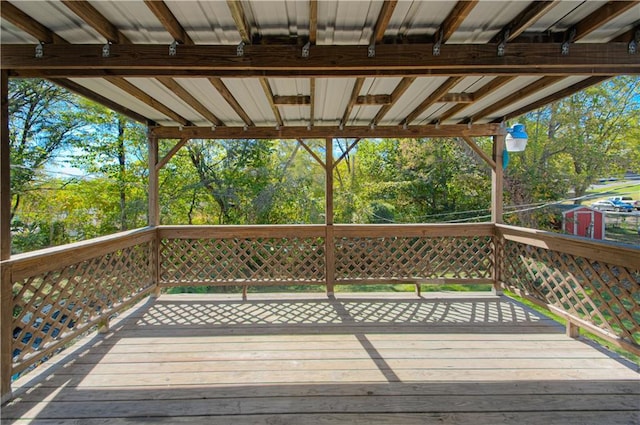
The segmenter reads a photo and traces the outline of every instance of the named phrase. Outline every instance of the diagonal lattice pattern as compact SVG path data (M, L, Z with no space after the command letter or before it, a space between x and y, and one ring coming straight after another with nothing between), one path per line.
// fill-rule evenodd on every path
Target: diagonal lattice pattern
M405 280L444 278L471 279L476 278L490 279L493 274L494 247L491 236L479 237L442 237L420 238L416 237L344 238L336 240L336 281L345 280L396 279Z
M163 284L212 284L283 283L324 283L325 277L324 238L264 238L246 239L234 238L232 239L165 239L161 241L160 256L160 279Z
M13 282L13 354L14 368L19 369L20 363L28 360L40 351L49 348L71 334L79 334L88 329L93 321L101 317L108 317L113 310L152 285L151 278L151 251L153 245L149 242L121 249L55 270L28 277L20 281Z
M504 241L504 280L542 301L564 310L575 317L589 322L632 343L640 345L640 271L632 269L512 241Z

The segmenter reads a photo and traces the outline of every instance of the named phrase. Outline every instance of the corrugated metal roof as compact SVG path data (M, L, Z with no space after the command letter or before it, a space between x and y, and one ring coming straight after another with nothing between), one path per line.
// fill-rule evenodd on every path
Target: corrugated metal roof
M190 1L166 0L164 3L175 19L196 45L222 45L235 46L242 41L241 33L246 29L251 43L269 46L275 44L294 45L300 49L312 37L317 45L371 45L377 25L384 25L382 44L424 43L426 50L437 37L436 31L447 22L456 26L445 43L482 45L491 41L520 14L541 4L531 1L480 1L467 11L467 16L460 20L452 19L451 12L462 5L452 1L398 1L389 16L380 15L386 10L384 1L317 1L317 16L313 17L311 3L297 0L239 1L235 13L225 1ZM312 104L275 105L286 126L304 126L313 122L314 126L340 125L347 110L351 111L344 125L368 125L376 120L379 126L399 125L447 81L449 76L425 74L416 76L412 83L401 76L366 75L358 96L386 95L391 103L349 105L357 76L345 77L338 76L309 78L305 77L264 77L274 96L308 96ZM413 125L435 123L450 109L461 109L443 123L459 123L545 76L541 74L521 75L481 97L473 98L498 77L498 73L479 69L477 74L467 75L447 92L451 94L466 94L470 103L462 105L437 100L409 124ZM93 0L88 3L107 21L134 44L159 44L168 46L173 40L169 30L143 0ZM106 40L99 29L59 1L45 0L39 1L11 0L1 4L14 6L53 33L74 44L104 44ZM606 1L572 1L559 2L524 29L523 35L537 37L540 43L555 41L586 18L596 16L607 7L621 7ZM226 74L222 81L255 126L274 127L277 123L272 104L257 76L231 78ZM209 80L201 75L192 76L180 75L173 80L227 126L243 127L246 123L225 97ZM156 109L150 104L100 78L70 78L73 82L161 125L178 126L177 122ZM199 126L211 126L212 122L155 78L129 77L127 81L192 124ZM581 43L604 43L639 26L640 20L640 3L620 13L604 16L598 27L577 41ZM533 94L525 96L475 122L497 121L509 113L586 80L590 73L567 77ZM7 11L0 22L2 44L36 44L33 28L21 29L18 20ZM338 63L350 59L337 56L326 61ZM400 96L391 96L398 88L406 89ZM316 33L310 33L315 18ZM274 64L281 58L273 57Z

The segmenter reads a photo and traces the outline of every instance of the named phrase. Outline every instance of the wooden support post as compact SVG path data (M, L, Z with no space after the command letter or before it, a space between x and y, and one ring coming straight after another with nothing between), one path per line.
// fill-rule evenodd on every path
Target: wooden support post
M248 287L247 285L243 285L242 290L242 299L243 301L247 301L247 293Z
M335 247L333 221L333 161L333 138L327 138L325 147L326 151L325 166L325 223L326 231L325 235L326 287L327 295L331 298L334 294L335 272Z
M576 324L570 321L567 321L566 326L566 335L569 337L574 338L578 338L580 334L580 327Z
M148 198L148 226L156 228L159 224L159 190L158 169L157 165L159 156L158 151L158 140L148 129L148 167L149 171ZM160 258L159 254L160 242L158 238L158 233L156 232L151 248L151 275L152 283L155 287L152 296L157 297L161 294L161 288L159 284L159 278Z
M98 333L100 334L104 334L108 333L110 329L109 318L107 317L106 316L103 320L98 323Z
M492 223L495 225L503 222L503 186L504 182L503 163L503 157L505 141L505 135L495 135L493 138L493 151L492 180L491 207ZM504 249L503 244L498 235L493 237L494 243L494 273L493 292L497 295L502 295L501 283L503 279L502 272Z
M10 149L9 126L8 91L8 71L2 69L0 79L0 193L0 261L8 260L11 255L11 235L10 231L11 211L10 172ZM0 398L2 403L11 398L12 352L12 343L13 339L12 330L13 306L12 278L10 268L6 263L0 263Z

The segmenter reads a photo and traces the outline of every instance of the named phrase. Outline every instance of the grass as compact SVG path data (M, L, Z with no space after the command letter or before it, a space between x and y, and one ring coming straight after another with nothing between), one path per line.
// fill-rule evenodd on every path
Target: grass
M640 199L640 183L636 182L627 182L627 183L612 187L610 186L588 190L586 194L595 195L600 195L596 198L591 199L589 200L594 202L601 199L606 199L613 196L620 196L624 195L633 197L635 201L636 200Z

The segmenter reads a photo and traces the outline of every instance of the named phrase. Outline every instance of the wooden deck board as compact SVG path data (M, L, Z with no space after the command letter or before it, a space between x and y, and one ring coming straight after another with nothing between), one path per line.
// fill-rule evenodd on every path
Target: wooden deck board
M565 337L563 327L505 298L486 295L427 294L421 299L398 294L347 296L332 301L316 295L253 295L248 303L222 296L178 295L143 303L113 322L111 334L88 337L61 359L16 382L15 400L2 408L2 420L49 425L76 421L87 424L164 422L168 423L251 424L422 424L426 423L523 424L628 424L640 422L640 378L637 368L585 343Z

